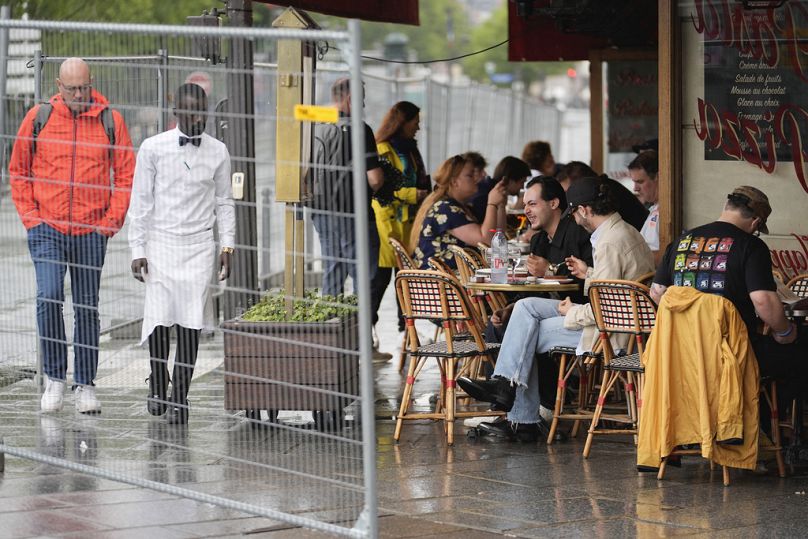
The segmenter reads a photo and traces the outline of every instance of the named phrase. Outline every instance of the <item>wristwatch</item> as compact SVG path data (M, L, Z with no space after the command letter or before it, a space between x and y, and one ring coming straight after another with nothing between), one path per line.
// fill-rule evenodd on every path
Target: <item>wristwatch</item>
M230 254L234 253L234 248L232 247L222 247L221 252L223 254Z

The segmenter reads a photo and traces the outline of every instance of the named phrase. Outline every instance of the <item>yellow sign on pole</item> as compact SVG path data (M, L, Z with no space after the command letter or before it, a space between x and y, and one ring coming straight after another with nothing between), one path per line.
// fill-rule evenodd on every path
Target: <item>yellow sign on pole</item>
M324 106L304 105L298 104L294 106L294 118L299 121L326 123L337 123L339 118L338 108L331 106Z

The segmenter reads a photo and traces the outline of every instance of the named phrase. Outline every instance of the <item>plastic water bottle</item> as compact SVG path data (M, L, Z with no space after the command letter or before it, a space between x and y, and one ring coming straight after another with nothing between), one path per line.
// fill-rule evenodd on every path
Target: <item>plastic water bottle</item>
M508 250L507 239L501 229L497 229L495 234L492 239L491 244L491 282L501 284L507 283L508 259Z

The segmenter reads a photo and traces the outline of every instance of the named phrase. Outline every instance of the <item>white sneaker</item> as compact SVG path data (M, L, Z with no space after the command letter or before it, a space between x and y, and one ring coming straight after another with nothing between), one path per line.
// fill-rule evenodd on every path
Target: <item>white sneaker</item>
M41 398L41 412L48 413L57 412L61 410L63 406L63 398L65 386L65 382L63 381L47 378L45 390Z
M87 385L78 385L75 391L75 404L77 412L85 414L95 414L101 412L101 403L96 396L95 387Z
M469 417L463 420L463 424L465 427L474 428L478 427L481 423L491 423L497 420L500 416L477 416L475 417Z
M550 409L540 405L540 416L544 421L548 423L548 425L552 423L553 418L554 414L554 411Z

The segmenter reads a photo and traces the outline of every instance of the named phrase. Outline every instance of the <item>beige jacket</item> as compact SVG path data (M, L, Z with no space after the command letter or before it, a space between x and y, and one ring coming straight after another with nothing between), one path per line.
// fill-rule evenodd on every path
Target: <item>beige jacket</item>
M644 274L654 270L653 256L642 235L632 226L627 223L616 212L600 225L602 229L593 250L593 267L588 271L583 292L588 293L589 284L593 280L610 280L615 279L634 280ZM565 315L564 328L576 330L583 329L582 343L585 350L592 350L598 338L594 315L590 304L573 306ZM617 343L613 343L618 348L623 348Z

